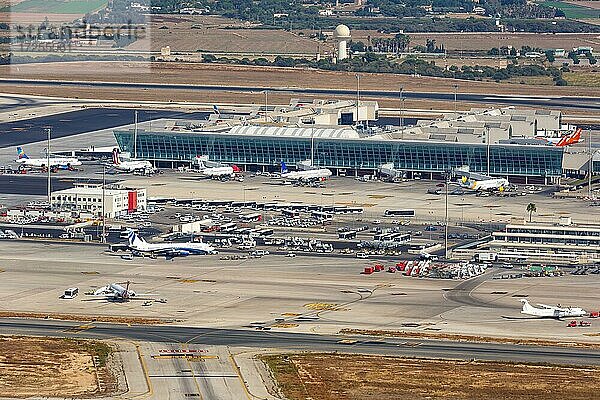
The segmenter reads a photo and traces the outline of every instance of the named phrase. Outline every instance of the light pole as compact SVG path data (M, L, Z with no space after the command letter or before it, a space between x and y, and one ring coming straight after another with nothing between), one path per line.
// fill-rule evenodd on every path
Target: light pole
M444 240L445 246L444 244L445 252L445 259L449 259L448 238L448 199L449 173L447 170L444 175L445 181L445 230L444 234L445 238Z
M454 84L454 111L456 114L457 110L457 95L458 85L456 84Z
M588 145L589 157L588 178L588 190L589 198L593 200L592 180L593 172L593 159L594 153L592 150L592 132L590 128L589 133Z
M51 176L50 155L50 145L51 131L51 127L47 127L49 128L46 128L47 134L47 165L46 163L47 171L47 199L50 209L52 208L51 203Z
M490 127L486 126L486 152L487 172L487 176L490 176Z
M400 96L400 119L401 135L401 139L403 139L404 131L404 118L403 114L404 108L403 104L404 104L403 92L403 88L401 85L399 94Z
M138 112L139 111L135 110L134 115L134 151L133 158L136 159L137 159L137 146L138 126Z
M105 195L106 177L105 172L106 174L106 166L103 166L102 179L103 179L102 188L102 235L101 242L104 243L106 242L106 234L105 213Z
M359 119L359 112L360 92L360 75L357 73L356 72L355 76L357 80L357 87L356 94L357 92L356 103L356 123L358 127Z
M268 90L265 90L265 110L264 119L265 123L268 122Z

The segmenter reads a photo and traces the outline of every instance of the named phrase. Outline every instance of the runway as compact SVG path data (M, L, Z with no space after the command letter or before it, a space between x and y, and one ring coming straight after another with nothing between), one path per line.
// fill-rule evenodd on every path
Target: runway
M293 94L334 96L344 95L349 96L355 96L357 91L342 89L314 88L277 87L241 86L172 84L148 83L135 83L75 81L42 80L24 79L0 79L0 88L2 84L10 85L59 86L115 88L146 89L165 89L178 90L244 92L263 92ZM559 108L568 108L595 111L600 110L600 97L538 96L486 94L457 93L456 100L476 103L514 105ZM404 98L445 101L454 101L454 93L422 92L411 92L403 91ZM392 91L360 90L361 95L365 97L398 98L398 91Z
M461 359L495 360L559 364L600 365L600 351L570 348L542 347L508 344L455 342L442 340L392 339L388 338L374 339L361 337L320 335L266 331L199 328L175 326L120 325L114 324L88 323L85 330L76 329L81 323L51 320L25 320L0 318L0 334L33 335L104 339L113 338L133 340L138 342L199 344L210 346L248 347L264 349L305 350L327 352L344 352L415 357L427 357ZM349 344L339 343L343 339L354 339L357 343Z
M14 146L43 141L48 137L45 128L52 127L52 139L62 138L83 133L113 128L134 123L134 109L105 108L90 108L70 112L18 121L0 123L0 147ZM202 119L207 117L208 113L187 113L170 111L138 110L138 121L143 122L165 118L177 118Z

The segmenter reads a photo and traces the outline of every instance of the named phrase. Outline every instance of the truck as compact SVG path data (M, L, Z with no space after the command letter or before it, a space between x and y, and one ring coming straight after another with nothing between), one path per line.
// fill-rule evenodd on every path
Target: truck
M494 252L481 252L476 254L475 253L474 259L475 257L475 261L483 262L485 261L489 261L493 262L497 260L498 256L498 254Z

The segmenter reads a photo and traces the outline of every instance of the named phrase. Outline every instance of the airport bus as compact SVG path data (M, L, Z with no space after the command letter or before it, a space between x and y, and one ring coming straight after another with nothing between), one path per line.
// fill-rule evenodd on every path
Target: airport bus
M397 232L389 235L387 240L389 240L395 242L406 242L410 241L410 239L411 235L407 233L403 232Z
M219 231L222 233L228 233L233 231L236 227L236 223L230 222L232 223L226 223L222 225L219 227Z
M254 222L260 222L262 219L262 214L258 213L248 213L240 215L240 220L245 223Z
M282 211L282 215L289 218L300 218L300 212L296 210L290 209L283 209Z
M363 208L361 207L353 207L341 206L338 206L334 207L334 212L337 214L359 214L363 213Z
M339 239L343 239L347 240L354 239L356 238L357 232L353 230L352 231L340 232L338 234Z
M313 218L317 219L322 222L331 221L333 220L333 215L330 213L319 211L313 211L311 215L312 215Z
M415 210L413 209L405 209L389 210L390 209L386 210L385 209L384 216L389 217L403 217L408 218L415 217Z

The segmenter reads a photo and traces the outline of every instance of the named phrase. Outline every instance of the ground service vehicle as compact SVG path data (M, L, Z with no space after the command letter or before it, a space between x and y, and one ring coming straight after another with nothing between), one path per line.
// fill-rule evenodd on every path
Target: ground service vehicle
M71 299L75 298L78 294L79 291L77 287L72 287L65 290L63 295L63 299Z

